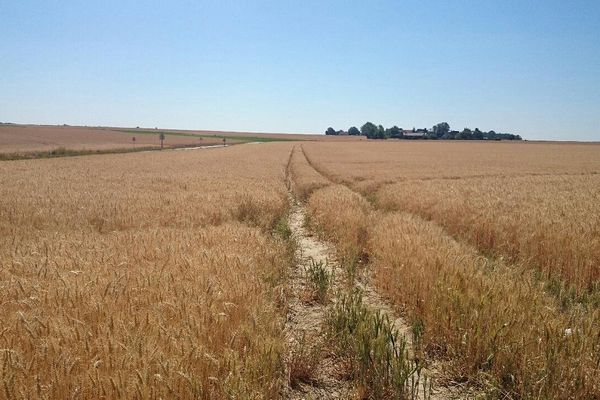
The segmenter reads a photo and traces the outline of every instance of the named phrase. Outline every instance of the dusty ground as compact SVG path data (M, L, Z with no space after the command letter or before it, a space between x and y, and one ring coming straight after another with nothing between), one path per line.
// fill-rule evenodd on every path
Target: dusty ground
M143 134L134 134L112 130L108 128L99 128L54 126L0 125L0 152L6 153L19 152L47 151L62 147L75 150L102 150L133 147L132 137L136 137L135 146L141 147L161 145L157 135ZM187 137L183 136L169 136L165 140L165 146L178 145L202 145L222 143L221 139Z
M47 151L62 147L74 150L102 150L133 147L132 137L136 138L135 146L159 146L158 134L149 129L58 126L26 125L0 125L0 153ZM198 130L192 131L164 129L167 132L180 133L184 135L213 135L230 137L228 143L236 143L235 136L244 136L254 138L302 140L348 141L361 140L357 137L336 137L321 135L299 134L272 134L248 132L234 132ZM165 146L199 145L222 144L222 138L183 136L167 133Z
M295 203L289 219L290 227L298 244L297 258L298 262L290 273L290 287L292 295L289 304L288 319L286 325L286 337L292 351L297 350L303 341L310 351L316 346L323 346L323 327L326 315L326 306L307 298L307 294L310 290L305 275L305 269L313 262L321 262L325 264L330 272L337 266L334 253L331 247L311 235L304 227L305 216L303 207ZM284 396L288 399L346 399L354 397L352 382L344 379L340 374L341 367L335 357L323 348L319 352L322 356L315 369L313 382L300 382ZM336 291L341 287L340 277L336 277L330 290Z

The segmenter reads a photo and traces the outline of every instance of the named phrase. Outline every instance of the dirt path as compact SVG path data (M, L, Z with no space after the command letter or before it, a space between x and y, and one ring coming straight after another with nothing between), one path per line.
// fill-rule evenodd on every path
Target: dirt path
M314 263L320 263L328 272L334 276L329 291L337 291L342 283L334 271L337 266L332 248L314 237L304 227L305 215L304 208L293 201L292 211L289 218L289 224L298 245L296 257L298 261L289 273L290 295L285 332L290 351L288 355L288 373L290 377L290 386L284 395L284 399L326 399L349 399L355 397L352 382L340 375L341 367L335 355L328 351L324 342L324 328L327 306L311 297L312 288L305 272Z

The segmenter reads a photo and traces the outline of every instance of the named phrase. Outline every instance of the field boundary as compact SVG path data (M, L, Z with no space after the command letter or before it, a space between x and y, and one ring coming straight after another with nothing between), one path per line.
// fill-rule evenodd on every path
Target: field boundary
M158 146L146 146L134 148L118 148L110 149L88 150L84 149L78 150L59 147L57 149L46 151L20 152L4 153L0 153L0 161L9 161L28 160L56 158L102 155L115 154L139 153L160 151L181 150L195 150L224 147L230 146L235 144L198 146L197 144L191 144L187 145L173 145L162 149Z
M131 134L154 135L163 134L172 136L204 138L223 139L229 139L244 143L251 142L281 142L300 141L304 141L308 139L295 139L282 138L245 135L239 135L231 134L233 135L215 134L202 134L161 130L146 131L142 130L122 129L114 129L114 131Z

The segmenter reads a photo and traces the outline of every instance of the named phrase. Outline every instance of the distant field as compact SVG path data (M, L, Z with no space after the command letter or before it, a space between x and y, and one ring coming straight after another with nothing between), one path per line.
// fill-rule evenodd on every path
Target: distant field
M9 125L0 125L0 153L22 153L51 151L61 148L78 151L85 150L104 151L118 149L134 149L133 137L135 137L135 147L160 147L159 135L162 131L165 135L164 147L200 146L215 144L222 144L224 138L231 144L246 142L258 142L304 140L359 140L354 137L338 138L322 135L294 134L272 134L247 132L197 131L177 130L95 127L50 126L27 125Z
M30 126L12 125L10 126L0 126L0 152L5 153L53 150L60 147L76 150L106 150L133 146L132 137L136 137L135 146L160 146L158 135L136 135L105 128L66 127L54 126ZM197 138L181 136L169 136L164 143L168 145L185 145L201 143Z

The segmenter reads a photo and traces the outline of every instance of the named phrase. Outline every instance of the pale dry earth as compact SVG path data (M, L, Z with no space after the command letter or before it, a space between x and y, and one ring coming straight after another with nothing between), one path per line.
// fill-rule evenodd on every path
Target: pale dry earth
M135 147L157 146L161 145L157 134L162 131L166 132L165 146L189 146L196 145L200 146L223 143L220 136L230 137L227 142L236 143L235 137L244 136L268 139L303 140L320 141L355 141L364 140L364 137L348 136L339 137L319 134L297 134L223 131L203 130L148 129L108 127L84 127L76 126L0 124L0 153L48 151L62 147L73 150L108 150L134 147L132 138L135 137ZM200 135L208 137L183 136L185 135Z
M154 146L160 146L158 134L135 134L103 128L48 126L33 126L12 125L8 126L0 126L0 152L5 153L20 152L49 151L62 147L74 150L102 150ZM164 144L168 146L197 145L204 145L222 143L222 139L202 138L168 135ZM135 135L135 145L132 139Z
M322 262L331 274L337 265L334 253L330 246L311 235L304 226L305 214L303 207L299 204L294 202L289 219L289 225L297 242L298 247L296 256L298 261L293 267L289 274L289 284L291 295L288 306L288 312L285 330L286 340L291 350L296 350L302 341L308 346L314 347L323 345L324 335L323 331L326 315L326 306L307 299L305 295L310 290L305 275L305 270L309 267L311 262ZM339 376L338 360L333 355L324 351L314 374L314 382L301 382L294 388L290 387L283 397L290 400L313 399L347 399L353 397L353 389L352 382ZM342 284L336 275L330 291L339 290Z

